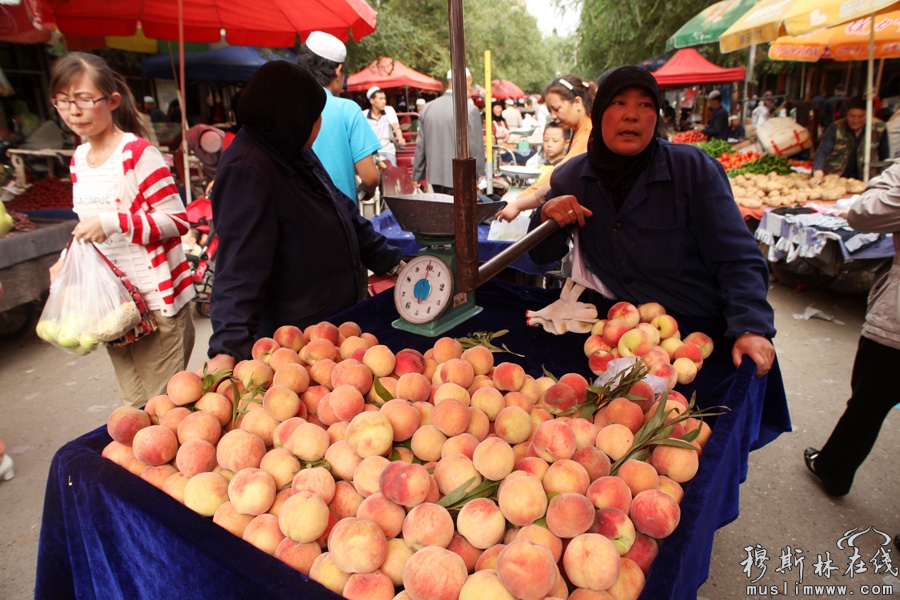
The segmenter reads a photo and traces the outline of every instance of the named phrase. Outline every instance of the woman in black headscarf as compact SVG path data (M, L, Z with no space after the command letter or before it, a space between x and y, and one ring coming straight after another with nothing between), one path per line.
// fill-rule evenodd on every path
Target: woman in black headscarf
M635 303L658 302L675 315L724 319L726 336L735 339L732 354L736 368L745 354L755 360L759 376L768 372L774 359L774 349L769 338L775 334L773 310L766 300L769 270L735 203L723 166L693 146L669 143L656 137L661 96L654 77L638 67L621 67L602 75L592 109L593 129L586 154L573 158L553 171L549 200L533 218L532 226L553 218L562 229L530 252L537 263L557 261L566 253L569 234L576 235L572 278L609 298Z
M210 368L230 367L237 360L248 358L255 339L270 336L281 325L309 326L359 301L366 295L362 266L382 275L398 265L403 253L390 245L359 213L354 202L336 189L311 147L321 127L321 113L326 101L324 89L301 66L283 61L272 61L259 68L243 91L237 110L243 127L220 159L212 198L213 212L219 243L210 309L213 332L209 342Z

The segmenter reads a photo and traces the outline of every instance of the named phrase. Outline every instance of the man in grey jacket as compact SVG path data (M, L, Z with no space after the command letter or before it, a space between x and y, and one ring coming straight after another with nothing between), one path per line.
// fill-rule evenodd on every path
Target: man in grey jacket
M890 271L877 281L870 291L866 315L854 363L851 381L851 396L844 412L822 450L807 448L804 453L805 464L820 480L826 493L831 496L844 496L850 491L855 473L871 451L883 422L897 401L896 384L890 375L900 363L900 164L894 164L879 176L870 180L868 189L850 208L847 219L850 226L859 232L893 233L894 257Z
M447 72L447 91L439 98L426 104L419 115L417 140L413 166L413 179L418 182L426 178L435 193L453 194L452 160L456 157L456 135L453 108L452 71ZM476 176L480 177L485 172L485 158L484 143L480 115L472 100L468 98L468 155L476 160ZM466 68L467 96L472 84L472 76Z

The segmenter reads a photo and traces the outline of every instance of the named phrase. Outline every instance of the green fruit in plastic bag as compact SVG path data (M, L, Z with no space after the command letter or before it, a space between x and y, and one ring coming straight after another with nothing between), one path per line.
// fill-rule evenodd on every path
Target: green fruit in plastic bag
M96 337L90 334L81 334L79 337L79 342L81 346L87 348L89 351L94 349L100 344L100 340Z
M60 331L59 335L56 341L61 346L65 348L74 348L80 345L79 333L68 329Z
M58 326L55 320L43 320L38 322L36 328L36 332L39 337L45 341L50 342L56 342L58 334Z

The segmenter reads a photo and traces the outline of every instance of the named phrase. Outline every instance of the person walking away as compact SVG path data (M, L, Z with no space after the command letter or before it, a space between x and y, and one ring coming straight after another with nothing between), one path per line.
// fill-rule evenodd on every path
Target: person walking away
M237 107L243 126L219 164L212 200L219 240L215 280L209 308L213 331L209 341L209 371L233 367L236 361L249 358L255 339L272 336L277 327L288 325L304 328L356 303L366 296L365 267L378 274L395 274L402 266L402 251L394 247L360 214L353 200L336 187L311 148L321 130L327 95L316 77L298 65L284 61L270 61L259 68L250 79Z
M544 91L543 97L553 119L572 133L572 139L567 153L562 163L586 151L592 130L591 112L593 100L597 87L594 82L585 82L575 75L567 75L554 80ZM512 220L522 211L540 206L550 186L550 172L546 172L513 201L497 214L497 218L504 220Z
M831 124L825 131L816 150L813 166L812 184L819 185L827 174L837 174L846 178L862 179L865 165L865 149L861 147L865 137L866 109L864 100L857 95L848 101L847 116ZM890 154L890 145L884 122L878 119L873 119L871 145L868 150L870 157L870 165L877 160L886 160Z
M521 128L523 118L522 114L516 106L514 99L507 99L505 102L506 108L503 109L502 116L506 123L508 129Z
M848 224L854 231L893 234L894 256L891 269L873 285L868 297L868 304L851 375L851 394L845 410L821 450L811 446L804 451L804 460L807 467L820 482L825 493L836 498L850 493L856 472L867 458L876 441L883 423L897 402L896 389L892 377L888 376L900 361L900 164L895 163L877 177L870 180L868 188L851 206L847 215Z
M453 194L453 175L452 162L456 155L456 132L453 106L452 71L447 71L447 91L441 96L425 105L419 116L418 134L413 164L413 180L419 182L426 180L435 193ZM473 101L468 97L468 157L476 159L476 173L478 177L485 172L485 163L484 140L481 124L481 116ZM472 82L471 73L466 68L466 96L470 94Z
M714 90L708 94L709 108L711 115L706 127L702 128L702 133L706 135L708 139L727 140L729 124L728 119L728 111L722 106L721 93L719 90Z
M381 145L356 103L350 100L337 97L344 85L344 62L347 53L345 45L333 35L319 31L313 31L301 46L297 61L299 65L314 75L327 94L327 101L322 114L322 129L315 142L313 149L336 185L345 195L358 202L356 175L360 177L362 199L367 200L373 196L380 180L380 174L373 158Z
M378 153L389 161L393 166L397 166L397 146L404 148L406 143L402 133L397 115L393 108L387 105L385 92L376 86L372 86L366 93L371 107L365 112L366 118L374 133L381 143L381 147Z
M67 126L86 142L76 148L70 164L73 187L73 208L80 220L73 230L74 240L91 242L139 288L152 312L159 329L125 346L106 346L115 371L119 393L124 404L141 407L152 397L164 393L170 377L187 366L194 345L194 332L190 301L194 295L191 273L181 245L181 236L188 232L187 215L167 166L161 154L143 138L142 123L133 97L123 78L112 70L103 59L95 55L73 52L56 60L51 67L49 89L52 103ZM52 281L62 266L62 258L49 269Z

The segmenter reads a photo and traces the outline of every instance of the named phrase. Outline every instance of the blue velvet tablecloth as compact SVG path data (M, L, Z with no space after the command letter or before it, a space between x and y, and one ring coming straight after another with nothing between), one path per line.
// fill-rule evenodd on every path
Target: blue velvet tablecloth
M415 255L423 246L414 239L413 234L402 230L390 210L386 210L370 220L374 228L388 239L394 246L398 247L408 256ZM490 227L482 224L478 226L478 262L485 262L510 246L512 242L488 240ZM558 263L541 265L535 263L526 253L511 264L510 268L529 274L543 277L547 271L558 269Z
M48 479L38 553L35 598L39 600L86 599L233 598L336 599L335 595L277 560L246 543L99 455L110 439L103 426L63 446L53 458ZM682 516L678 529L664 541L650 572L641 600L684 600L696 598L696 591L707 577L715 530L738 517L740 483L746 478L749 451L767 444L791 426L778 362L767 376L758 380L749 358L736 371L731 363L729 342L722 337L725 324L710 320L680 318L681 333L702 330L713 337L717 346L692 385L677 388L688 395L695 390L700 406L726 406L730 409L716 419L696 477L689 483L681 504ZM509 361L521 363L529 374L540 377L543 367L558 376L570 371L590 376L582 347L587 335L554 336L524 325L524 311L542 307L557 298L560 292L493 281L476 291L477 301L484 311L446 334L457 337L477 331L511 330L506 336L494 340L525 356L495 354L495 362ZM336 325L351 319L395 351L408 347L426 350L435 340L393 329L389 323L397 317L390 290L331 318ZM609 306L597 304L603 313Z

